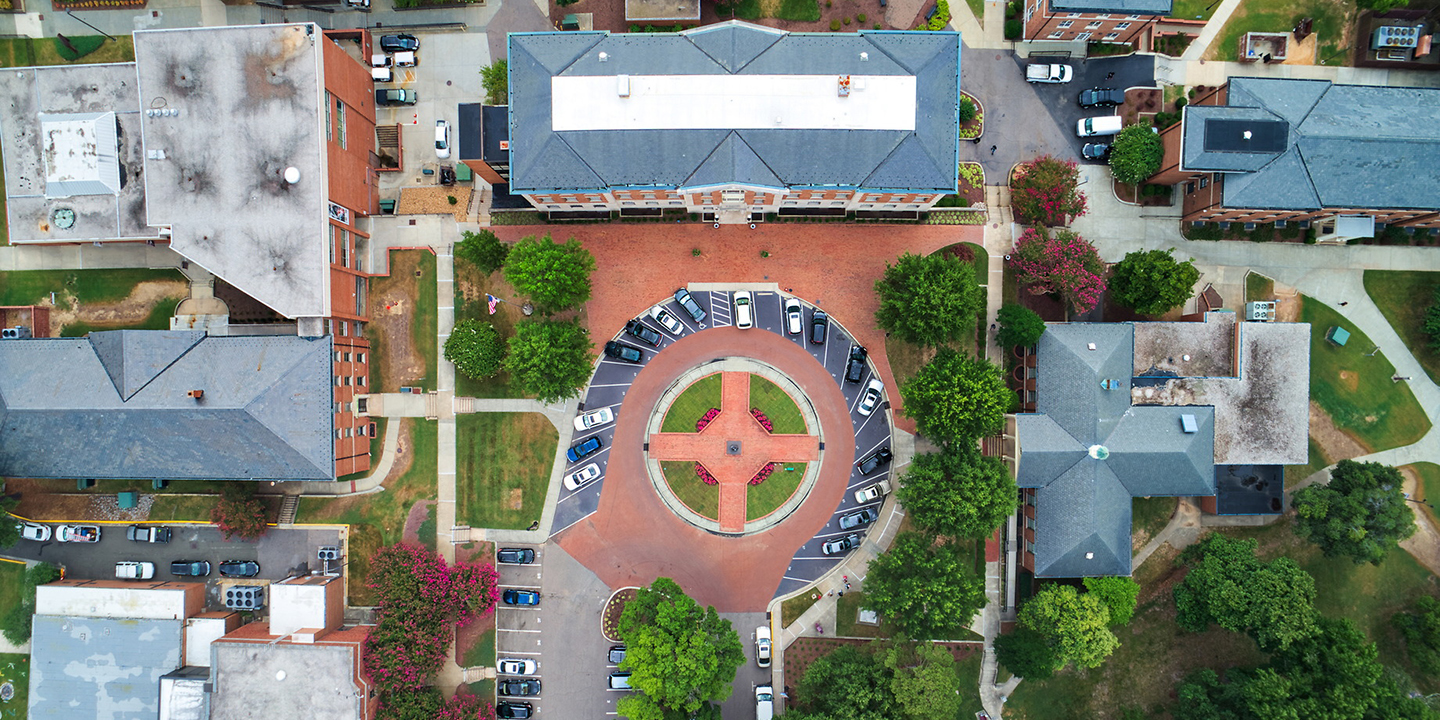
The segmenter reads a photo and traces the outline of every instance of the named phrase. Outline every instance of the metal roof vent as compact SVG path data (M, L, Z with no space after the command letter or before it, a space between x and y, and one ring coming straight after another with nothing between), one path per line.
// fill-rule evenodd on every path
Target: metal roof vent
M1091 458L1099 460L1106 460L1109 456L1108 448L1102 445L1096 444L1089 448L1088 453Z
M1087 552L1085 556L1086 560L1090 560L1094 558L1094 553L1092 552Z
M1196 418L1193 414L1183 414L1180 418L1182 431L1187 434L1194 434L1198 432L1198 424Z
M863 61L868 61L869 57L868 52L861 52L860 55L860 60Z
M598 54L598 58L599 62L607 62L609 57L607 52L601 52Z
M1093 351L1097 350L1097 347L1095 343L1092 342L1087 344L1087 346L1088 350Z
M1243 139L1248 140L1252 139L1252 132L1249 130L1245 130L1242 135Z
M275 673L275 677L277 681L283 681L287 678L287 673L283 670L279 670Z
M283 177L286 183L294 185L300 181L301 173L299 169L293 166L290 166L285 169Z

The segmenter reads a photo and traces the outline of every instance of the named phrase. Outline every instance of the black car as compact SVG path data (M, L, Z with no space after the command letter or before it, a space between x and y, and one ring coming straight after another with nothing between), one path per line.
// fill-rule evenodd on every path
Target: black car
M659 346L661 342L661 336L658 332L638 321L632 319L625 324L625 332L629 335L652 346Z
M866 367L866 359L868 355L866 348L858 345L852 345L850 352L845 374L845 381L852 383L859 383L863 377Z
M1082 149L1082 155L1086 160L1099 161L1106 161L1111 151L1111 145L1104 143L1086 143Z
M508 679L500 681L497 685L498 694L502 696L538 696L541 691L541 682L537 679L525 678L527 679Z
M841 516L838 521L839 527L843 530L853 529L873 522L878 518L878 514L874 508L867 507Z
M816 309L812 316L810 334L810 342L813 344L824 344L828 329L828 315L823 311Z
M1078 103L1083 108L1108 107L1118 106L1124 102L1124 91L1113 88L1092 88L1081 91L1078 96Z
M681 306L692 318L697 323L702 322L706 319L707 315L705 311L700 307L686 289L680 288L674 293L674 298Z
M533 706L529 703L519 703L502 701L496 704L496 717L508 720L515 719L527 719L533 717Z
M619 646L613 646L609 649L607 659L610 665L617 665L624 660L626 653L626 646L621 645Z
M640 363L643 359L643 355L640 349L628 344L613 341L605 343L604 350L604 354L610 358L634 364Z
M178 576L187 576L202 577L210 575L211 571L211 564L207 561L172 561L170 568L172 574Z
M375 102L377 106L415 105L417 101L417 96L415 90L403 89L379 89L375 90Z
M862 475L867 475L873 472L881 466L889 463L894 458L889 446L884 446L869 455L858 462L857 466Z
M388 35L382 36L380 40L380 47L384 52L415 51L419 49L419 43L418 38L410 34L401 33L403 34Z
M504 564L530 564L534 562L535 558L535 550L528 548L502 548L497 553L497 562Z
M255 577L260 572L260 567L257 562L251 561L245 561L231 560L222 562L219 566L219 571L222 576L231 577Z

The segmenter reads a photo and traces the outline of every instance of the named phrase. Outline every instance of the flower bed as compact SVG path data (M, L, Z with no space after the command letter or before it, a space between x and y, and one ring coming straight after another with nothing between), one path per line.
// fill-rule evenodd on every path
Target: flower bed
M704 467L702 463L696 462L694 465L696 475L702 482L708 485L718 485L718 480Z
M712 407L703 415L701 419L696 422L696 433L700 432L704 430L707 425L711 422L720 414L721 410L717 408Z
M616 592L609 600L604 610L602 621L602 631L609 642L620 642L618 635L618 626L625 604L636 597L638 593L637 588L628 588Z
M770 462L761 468L750 480L748 484L753 486L760 484L772 474L778 465L778 463Z
M773 424L763 412L758 408L751 407L750 412L753 418L769 433L773 433Z

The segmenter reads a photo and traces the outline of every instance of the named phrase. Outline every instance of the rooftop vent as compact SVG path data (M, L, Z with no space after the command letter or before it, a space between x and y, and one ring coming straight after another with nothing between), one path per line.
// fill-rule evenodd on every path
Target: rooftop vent
M300 181L301 175L300 170L293 166L291 166L286 168L283 175L285 182L292 184L296 184Z
M600 52L598 55L599 62L608 62L608 53L604 52Z
M1193 414L1183 414L1180 418L1182 431L1187 434L1194 434L1198 432L1198 426L1196 418Z
M188 392L187 395L192 398L199 400L203 398L204 392L202 389L196 389Z
M1090 447L1088 453L1091 458L1099 460L1106 460L1109 456L1108 448L1102 445L1097 444Z
M1250 140L1252 137L1252 131L1246 129L1241 136L1246 140Z
M1091 351L1095 351L1097 348L1096 344L1092 342L1087 344L1087 348Z
M863 61L868 61L869 57L868 52L861 52L860 55L860 60Z
M1094 558L1094 553L1092 552L1087 552L1085 556L1086 560L1090 560Z
M625 74L617 75L617 90L619 97L629 97L631 93L631 89L630 76Z

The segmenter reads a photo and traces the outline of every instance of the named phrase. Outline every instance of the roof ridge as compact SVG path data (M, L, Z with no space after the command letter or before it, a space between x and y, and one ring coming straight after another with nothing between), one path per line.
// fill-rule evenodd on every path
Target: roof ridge
M282 390L283 381L292 374L313 355L319 352L320 347L317 340L317 347L306 353L298 353L291 363L276 375L273 382L248 400L243 406L243 412L254 420L279 441L282 447L288 447L305 459L306 463L323 475L333 472L333 460L329 440L334 424L334 415L328 412L324 414L330 425L325 434L326 439L319 464L292 441L293 436L282 436L269 418L273 414L264 412L257 406L274 393L290 392L289 388ZM323 342L326 365L328 365L333 348L333 341ZM327 380L327 391L330 386ZM279 410L288 410L283 407Z

